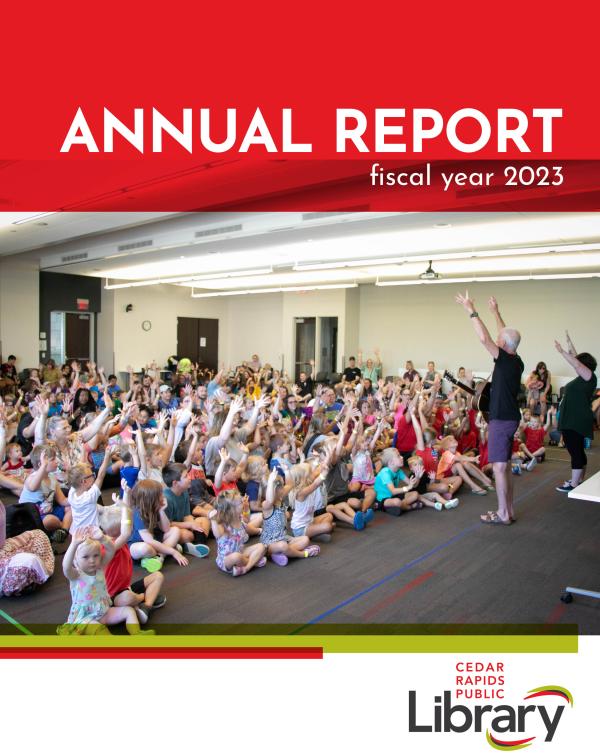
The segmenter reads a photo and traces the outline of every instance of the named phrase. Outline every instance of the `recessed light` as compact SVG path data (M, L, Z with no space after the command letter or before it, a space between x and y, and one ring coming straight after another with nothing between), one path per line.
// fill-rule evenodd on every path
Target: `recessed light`
M453 226L449 223L436 223L434 226L434 228L439 229L449 228Z

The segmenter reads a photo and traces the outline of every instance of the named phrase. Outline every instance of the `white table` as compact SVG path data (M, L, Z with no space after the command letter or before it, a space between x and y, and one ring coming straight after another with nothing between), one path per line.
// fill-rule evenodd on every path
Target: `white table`
M568 493L569 498L600 503L600 472L598 472ZM600 599L600 592L566 586L565 593L561 596L561 600L566 603L572 602L573 594L589 597L595 599Z

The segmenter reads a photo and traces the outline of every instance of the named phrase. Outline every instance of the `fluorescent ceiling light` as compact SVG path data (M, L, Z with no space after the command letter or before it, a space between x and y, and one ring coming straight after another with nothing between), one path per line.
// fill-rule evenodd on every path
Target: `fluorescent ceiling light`
M419 279L411 280L381 281L376 281L375 285L379 287L398 286L421 285L449 284L462 283L493 282L535 280L570 279L587 278L600 278L600 272L596 273L579 273L545 274L516 275L500 276L479 276L451 278L445 278L433 280L423 280Z
M331 262L323 262L312 264L304 264L298 263L293 267L293 271L299 271L337 269L348 267L382 265L392 265L416 262L443 261L477 258L492 258L510 256L521 256L554 253L561 253L581 251L600 251L600 246L596 242L586 244L576 244L530 247L508 248L485 250L474 250L444 254L408 255L397 257L369 259L365 258Z
M41 213L29 214L26 216L16 220L11 223L14 225L18 225L34 221L57 213L55 210L50 212L45 212Z
M233 278L268 274L272 273L272 267L252 270L241 270L233 272L219 274L197 275L179 276L177 277L115 284L108 284L108 277L104 289L111 290L124 288L139 287L162 284L173 284L198 281L218 281Z
M214 292L197 294L192 291L191 298L206 298L228 296L287 292L300 292L320 290L345 289L358 287L357 283L349 284L322 285L308 286L298 286L271 288L237 290Z

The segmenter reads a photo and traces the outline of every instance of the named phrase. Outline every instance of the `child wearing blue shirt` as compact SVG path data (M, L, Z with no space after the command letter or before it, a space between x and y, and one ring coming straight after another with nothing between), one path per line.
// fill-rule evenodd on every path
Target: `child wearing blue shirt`
M381 470L376 476L374 485L377 508L393 515L398 516L404 511L422 507L418 500L418 494L413 488L418 485L418 479L414 477L408 478L401 469L404 460L396 448L386 448L381 455L383 466Z

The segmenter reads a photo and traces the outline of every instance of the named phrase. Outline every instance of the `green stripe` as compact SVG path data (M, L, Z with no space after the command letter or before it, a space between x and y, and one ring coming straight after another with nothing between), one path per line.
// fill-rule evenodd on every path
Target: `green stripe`
M14 626L20 631L24 634L29 636L33 636L32 632L30 631L21 624L6 613L0 609L0 616L4 618L8 622ZM0 638L0 646L2 646L2 641Z
M578 636L425 636L345 635L341 636L321 635L300 636L278 635L257 636L253 635L155 636L144 637L126 636L92 636L88 637L66 636L37 636L32 640L21 637L0 636L0 647L82 647L174 647L178 648L219 647L322 647L325 653L496 653L578 653Z

